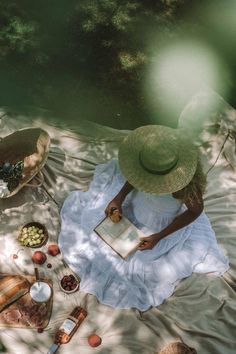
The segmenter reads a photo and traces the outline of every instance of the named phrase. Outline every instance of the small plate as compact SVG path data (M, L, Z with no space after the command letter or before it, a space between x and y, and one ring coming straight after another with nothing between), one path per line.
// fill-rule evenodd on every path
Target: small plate
M19 234L18 239L19 242L22 246L32 248L39 248L46 244L46 243L48 239L48 232L45 226L42 224L38 222L30 222L21 227L21 231L24 228L28 228L33 226L38 227L38 228L43 230L44 237L40 243L36 245L23 245L19 239L21 233Z

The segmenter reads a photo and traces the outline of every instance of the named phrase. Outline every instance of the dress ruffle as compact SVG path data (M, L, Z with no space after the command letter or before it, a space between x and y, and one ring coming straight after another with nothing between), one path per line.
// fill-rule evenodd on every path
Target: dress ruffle
M62 226L59 238L59 245L66 261L69 265L81 278L81 290L95 295L101 303L117 308L136 308L143 312L153 306L158 306L168 297L172 294L178 281L189 276L194 272L213 272L217 275L223 274L228 268L228 260L222 253L217 244L215 234L207 217L204 212L192 223L161 240L152 250L137 251L125 261L119 257L93 230L105 216L104 210L111 199L119 192L125 181L120 171L116 159L96 167L94 177L87 192L76 191L69 194L61 211ZM171 195L161 196L151 195L133 190L126 198L123 204L123 213L147 236L164 228L173 220L175 216L183 212L187 208Z

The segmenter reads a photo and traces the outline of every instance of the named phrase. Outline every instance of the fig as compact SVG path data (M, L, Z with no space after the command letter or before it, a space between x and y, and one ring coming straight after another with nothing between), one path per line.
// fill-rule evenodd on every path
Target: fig
M48 254L54 256L58 255L60 252L60 250L57 244L52 244L48 246Z
M35 251L32 257L32 261L37 264L41 264L45 263L45 262L47 258L45 254L46 253L44 253L40 251Z
M95 347L99 346L102 342L101 336L100 338L99 336L95 334L91 334L88 338L88 342L91 347Z

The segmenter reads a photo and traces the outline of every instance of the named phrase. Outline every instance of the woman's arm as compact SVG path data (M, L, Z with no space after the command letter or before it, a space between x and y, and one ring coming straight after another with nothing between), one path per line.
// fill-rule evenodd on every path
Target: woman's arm
M106 215L109 216L112 214L112 211L114 208L119 210L119 212L122 216L122 208L121 206L123 202L126 197L134 188L129 182L125 182L125 183L117 195L110 201L105 210Z
M165 228L159 232L151 235L147 237L144 237L140 239L141 241L138 249L140 250L151 249L162 239L166 237L176 231L188 225L192 222L202 213L204 206L202 196L199 196L199 201L195 200L193 202L189 200L184 201L187 208L187 210L183 212L183 213L179 215Z

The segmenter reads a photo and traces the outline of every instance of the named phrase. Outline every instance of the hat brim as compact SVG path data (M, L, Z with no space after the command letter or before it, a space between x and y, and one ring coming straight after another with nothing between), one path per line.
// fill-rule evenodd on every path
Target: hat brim
M128 182L140 191L153 194L165 194L177 192L189 184L195 173L197 164L197 150L186 136L181 134L179 130L159 125L148 125L139 128L130 133L123 141L119 149L118 158L121 171ZM167 135L165 137L172 136L178 137L179 158L177 163L171 171L164 175L159 175L151 173L144 169L140 163L139 155L143 145L148 144L148 136L155 133L157 140L159 136Z

